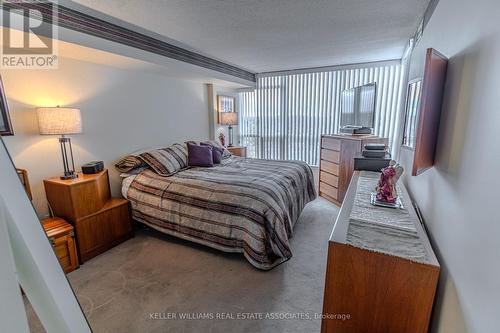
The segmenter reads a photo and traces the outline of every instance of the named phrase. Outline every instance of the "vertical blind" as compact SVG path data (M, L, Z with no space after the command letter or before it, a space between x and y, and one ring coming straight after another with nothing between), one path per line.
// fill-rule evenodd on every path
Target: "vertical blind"
M389 138L390 147L394 147L399 125L400 115L398 111L403 94L403 75L400 61L376 65L367 65L363 67L333 69L328 71L308 73L296 73L270 76L258 75L255 90L240 92L238 98L240 118L239 126L240 142L247 147L248 156L269 159L292 159L305 161L312 165L319 165L319 147L321 134L337 133L340 126L341 94L343 90L370 83L377 83L374 134Z

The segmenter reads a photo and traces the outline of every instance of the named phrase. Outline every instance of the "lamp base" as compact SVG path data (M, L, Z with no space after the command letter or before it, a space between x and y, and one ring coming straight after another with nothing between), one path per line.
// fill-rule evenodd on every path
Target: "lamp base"
M60 176L60 179L65 180L78 178L78 174L75 171L71 139L63 135L59 139L60 146L61 150L64 172L63 176ZM71 160L69 160L68 155L68 149L69 151ZM71 161L71 166L69 165Z
M232 147L233 145L233 129L231 125L229 125L228 128L229 139L229 143L228 147Z
M61 178L59 179L64 180L74 179L78 178L78 174L73 172L74 173L69 173L59 177Z

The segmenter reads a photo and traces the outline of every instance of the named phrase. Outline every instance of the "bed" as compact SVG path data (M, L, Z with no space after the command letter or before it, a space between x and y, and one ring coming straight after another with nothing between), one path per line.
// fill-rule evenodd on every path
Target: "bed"
M297 161L283 161L241 158L236 156L231 156L215 167L208 168L194 167L183 170L169 177L160 176L151 169L145 169L136 175L125 177L122 184L122 193L131 203L133 219L161 232L227 252L243 253L245 257L255 268L268 270L290 259L292 255L289 240L292 236L294 225L305 205L316 197L311 168L305 163Z

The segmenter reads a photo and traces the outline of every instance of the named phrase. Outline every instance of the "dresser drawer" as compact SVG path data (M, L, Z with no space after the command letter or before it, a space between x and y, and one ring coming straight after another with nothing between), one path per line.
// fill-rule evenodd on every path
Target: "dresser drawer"
M321 159L331 162L337 163L338 164L340 160L340 153L337 151L326 149L322 149L321 152Z
M321 147L324 148L337 151L340 151L340 144L341 144L340 140L334 138L328 137L322 137L322 140Z
M321 171L320 174L320 181L332 186L338 188L339 179L338 176L333 175L323 171Z
M321 170L337 176L339 175L339 164L333 163L322 159L321 162Z
M321 181L320 180L320 184L319 189L320 193L323 193L336 200L338 199L338 189L325 183Z

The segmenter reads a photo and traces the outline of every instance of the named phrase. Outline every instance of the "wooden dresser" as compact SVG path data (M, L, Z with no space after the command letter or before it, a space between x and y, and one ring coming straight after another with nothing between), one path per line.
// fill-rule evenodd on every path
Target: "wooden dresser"
M413 207L408 193L401 183L400 186L404 203L414 227L426 260L416 261L407 259L398 253L387 254L383 251L369 250L362 248L363 241L355 246L348 243L348 229L360 172L355 171L328 243L328 254L325 284L321 333L427 333L440 270L440 266L432 249L430 243ZM407 237L395 235L396 241L400 244L407 244L406 248L412 248ZM373 206L373 209L390 209Z
M350 182L354 169L354 157L357 153L361 152L364 145L370 143L388 143L388 139L379 137L372 135L342 135L322 135L321 142L319 180L319 195L336 204L341 205Z
M132 229L129 204L127 200L120 198L112 198L110 194L108 171L105 170L96 174L85 175L80 173L77 179L61 180L58 176L44 181L47 198L54 215L65 219L71 223L75 229L80 262L82 263L132 237Z

